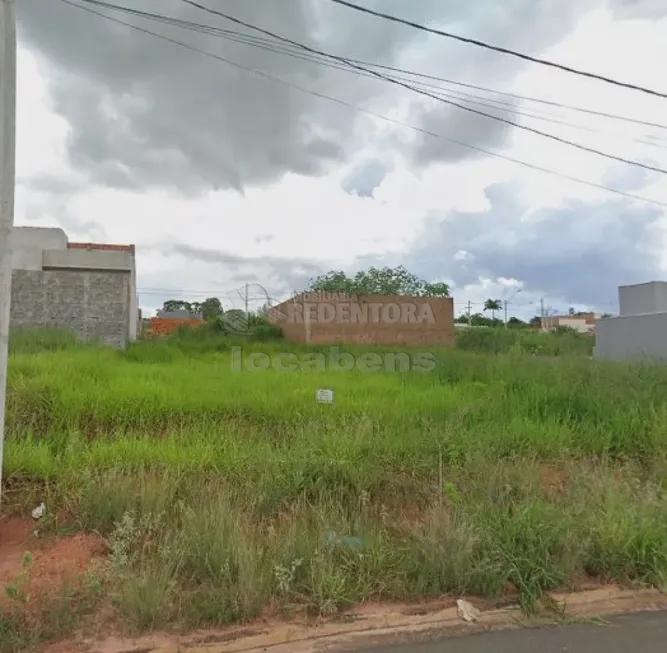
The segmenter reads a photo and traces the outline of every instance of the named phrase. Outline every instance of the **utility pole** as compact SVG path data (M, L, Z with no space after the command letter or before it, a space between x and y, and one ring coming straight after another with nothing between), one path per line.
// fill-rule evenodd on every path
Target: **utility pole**
M245 310L246 320L250 319L249 318L248 303L249 299L248 298L249 289L249 285L247 282L245 285Z
M510 296L505 298L503 303L504 311L504 325L507 330L508 327L508 305L510 302L517 294L522 292L522 288L518 288Z
M467 310L468 324L470 328L472 326L471 321L471 301L469 300L467 304Z
M1 493L7 374L12 266L12 255L11 238L14 216L15 171L16 73L16 32L14 6L14 0L0 0L0 499Z

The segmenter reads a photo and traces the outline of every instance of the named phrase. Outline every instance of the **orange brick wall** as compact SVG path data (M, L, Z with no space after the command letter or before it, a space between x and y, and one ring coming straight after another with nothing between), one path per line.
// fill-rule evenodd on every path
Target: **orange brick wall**
M269 321L281 328L285 338L293 342L316 345L327 344L366 344L394 346L398 345L415 346L453 346L455 338L454 321L454 307L452 298L428 298L364 296L354 301L323 299L316 299L305 301L300 296L285 302L274 308L269 316ZM417 305L428 304L434 320L418 322L402 320L397 323L370 321L357 321L353 319L342 321L325 322L304 319L300 321L293 316L299 311L293 307L294 303L301 304L304 313L311 304L310 312L317 312L320 303L333 305L347 314L348 309L358 316L365 304L382 304ZM402 315L405 315L406 306L402 306Z
M202 325L202 321L197 319L177 318L156 318L158 317L149 319L148 330L148 334L152 337L168 335L177 331L180 327L185 326L192 328L195 328Z

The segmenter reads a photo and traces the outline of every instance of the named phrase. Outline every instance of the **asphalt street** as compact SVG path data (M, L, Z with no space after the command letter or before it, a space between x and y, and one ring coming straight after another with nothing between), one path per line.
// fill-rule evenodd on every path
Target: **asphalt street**
M469 636L453 637L426 643L416 643L359 650L359 653L665 653L667 649L667 612L652 612L608 618L603 625L584 623L548 628L511 630L483 633Z

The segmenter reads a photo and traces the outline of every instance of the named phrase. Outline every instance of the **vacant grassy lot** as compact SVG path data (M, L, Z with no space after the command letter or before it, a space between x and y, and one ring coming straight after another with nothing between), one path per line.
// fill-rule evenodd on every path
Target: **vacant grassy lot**
M565 335L552 336L465 335L458 350L437 352L437 367L431 372L233 372L228 339L139 344L122 354L95 348L17 339L11 356L3 511L26 514L43 500L48 508L41 529L98 532L110 550L107 562L66 591L66 602L54 599L30 614L18 583L10 589L13 600L0 619L0 652L74 628L87 613L101 610L128 628L194 627L248 620L262 613L308 611L326 615L363 601L416 600L448 594L493 597L516 592L529 610L545 589L577 587L591 579L662 585L667 578L667 369L596 364L588 359L589 342ZM286 345L269 343L244 344L244 352L299 351ZM334 405L315 404L317 388L335 389Z

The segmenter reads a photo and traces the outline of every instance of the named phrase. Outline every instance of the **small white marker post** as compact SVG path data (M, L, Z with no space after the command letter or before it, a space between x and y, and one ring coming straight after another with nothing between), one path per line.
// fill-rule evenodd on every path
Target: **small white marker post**
M330 389L318 389L315 394L316 402L322 404L333 404L334 398L334 391Z

